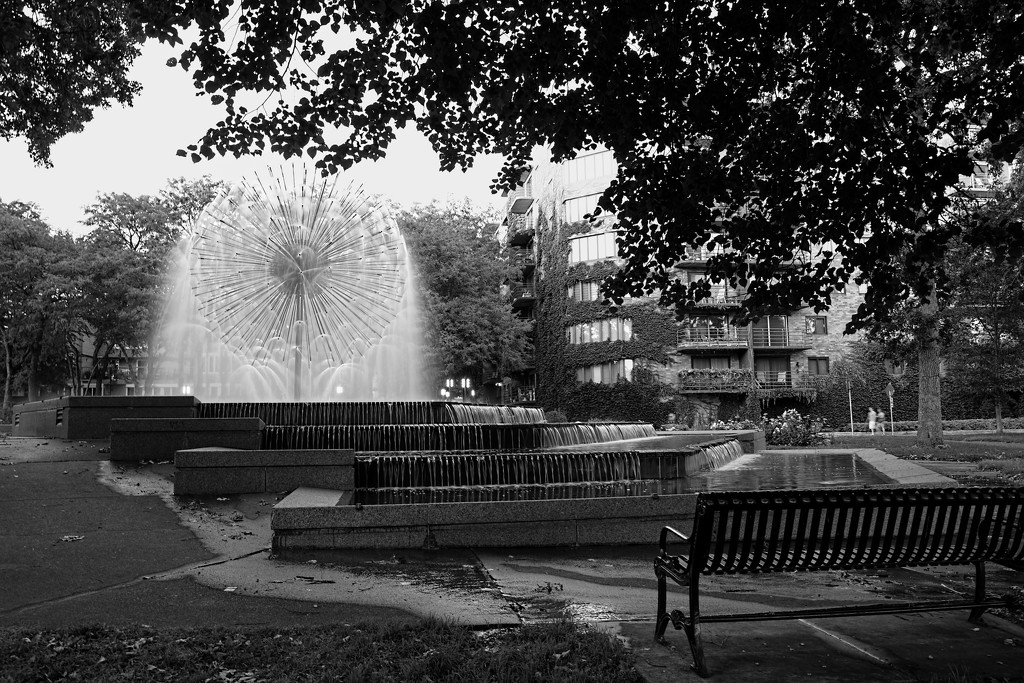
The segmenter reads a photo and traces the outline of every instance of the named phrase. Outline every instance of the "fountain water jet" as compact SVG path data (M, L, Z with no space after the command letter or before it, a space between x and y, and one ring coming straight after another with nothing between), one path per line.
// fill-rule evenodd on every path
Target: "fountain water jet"
M423 399L426 395L422 381L419 310L408 254L397 225L384 205L367 197L358 186L320 178L307 170L292 170L243 180L210 203L180 245L173 289L161 329L153 345L153 383L165 393L191 394L203 400L311 401Z

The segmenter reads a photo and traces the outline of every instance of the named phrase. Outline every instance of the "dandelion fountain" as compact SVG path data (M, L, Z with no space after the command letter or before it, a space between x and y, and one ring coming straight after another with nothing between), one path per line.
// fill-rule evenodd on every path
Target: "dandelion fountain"
M206 400L307 401L423 399L419 319L410 260L396 223L384 204L366 195L360 187L294 168L243 180L210 203L181 243L172 292L152 362L156 384Z

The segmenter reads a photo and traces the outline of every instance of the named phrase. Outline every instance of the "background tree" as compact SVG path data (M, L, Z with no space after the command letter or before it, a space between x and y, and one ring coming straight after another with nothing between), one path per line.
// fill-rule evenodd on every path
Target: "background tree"
M190 179L183 177L168 179L166 188L159 192L160 201L168 210L173 218L179 231L184 232L190 231L194 226L204 208L220 193L227 190L227 184L208 175L204 175L200 178Z
M532 324L515 316L507 295L502 294L502 286L515 273L493 236L495 218L472 206L468 200L460 203L418 205L398 213L397 220L413 260L425 315L426 335L436 378L470 376L479 385L492 374L502 377L525 366L526 355L530 350L528 336Z
M223 182L205 176L199 179L173 178L157 196L134 196L124 193L100 194L96 203L86 208L87 224L95 227L80 243L80 256L74 268L79 295L77 313L90 331L93 343L92 371L89 382L101 380L111 373L110 361L119 350L140 353L148 344L160 321L169 291L168 276L175 261L175 247L183 235L191 231L202 210L225 186ZM150 357L152 370L161 360L157 353Z
M967 398L982 399L993 407L998 433L1003 429L1003 411L1011 400L1015 403L1024 392L1024 263L1017 259L1009 259L1001 252L986 244L986 238L977 234L1002 230L1001 226L1020 222L1024 215L1024 170L1018 168L1006 187L997 187L994 198L971 201L960 207L958 219L966 224L964 236L953 243L947 259L948 290L950 302L946 313L949 323L945 341L947 365L956 376L958 386Z
M133 196L126 193L105 193L98 196L97 202L85 208L86 216L85 224L94 227L89 236L92 242L104 245L112 249L123 248L134 252L151 254L155 258L162 258L177 241L180 233L175 215L167 204L159 198L147 195Z
M64 295L69 289L60 281L64 263L73 253L71 237L65 234L53 234L33 206L19 202L0 204L0 342L3 346L4 366L4 394L2 411L5 415L10 409L12 386L16 384L25 386L29 400L38 400L40 384L64 381L64 325L68 320L59 313L66 307Z

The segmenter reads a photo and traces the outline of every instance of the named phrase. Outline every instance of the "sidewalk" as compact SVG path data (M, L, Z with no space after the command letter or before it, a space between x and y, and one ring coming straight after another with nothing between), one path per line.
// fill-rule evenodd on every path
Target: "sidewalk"
M359 552L273 557L270 552L270 512L276 497L269 495L232 496L219 499L177 499L171 496L173 468L169 463L113 464L106 460L105 443L11 438L0 449L0 627L42 628L101 622L112 624L144 623L156 627L291 625L377 621L408 623L436 614L478 627L525 623L569 614L626 639L637 654L640 671L652 683L694 679L685 635L669 629L667 646L653 643L656 580L652 568L654 544L648 546L547 549L500 548L407 553ZM988 614L982 627L968 623L964 612L748 624L712 624L704 628L706 654L713 681L815 680L858 681L949 680L952 675L1024 681L1024 630ZM921 571L863 572L708 578L702 606L708 612L897 598L902 600L963 590L973 581L970 567ZM990 565L990 591L1024 583L1023 574ZM669 608L685 607L685 592L676 591Z

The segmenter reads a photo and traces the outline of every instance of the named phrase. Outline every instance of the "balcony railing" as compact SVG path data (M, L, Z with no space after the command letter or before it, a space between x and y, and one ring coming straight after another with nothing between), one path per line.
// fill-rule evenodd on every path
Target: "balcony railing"
M536 388L531 386L525 387L514 387L509 390L506 402L512 404L532 403L536 402Z
M699 369L679 372L679 389L683 391L715 393L724 392L744 392L749 391L752 385L751 371L739 369Z
M788 329L777 329L755 328L752 331L752 344L756 348L785 347L789 345Z
M721 255L724 252L721 246L712 249L708 249L703 247L699 248L686 248L685 257L684 255L683 261L688 262L701 262L709 260L713 256Z
M756 387L763 390L786 389L813 391L820 389L828 380L828 375L811 374L805 371L796 372L792 371L758 371L755 373L756 379Z
M790 390L800 392L813 392L819 390L828 380L829 375L816 375L805 372L783 371L753 371L742 369L701 369L680 372L678 388L683 391L692 392L721 393L749 392L752 388L766 392L782 390Z
M695 303L697 307L738 307L747 294L744 290L733 289L729 288L715 287L711 291L709 296Z
M748 338L745 330L738 330L734 325L722 328L702 328L680 327L677 332L677 347L682 348L746 348L748 344Z
M511 254L511 260L520 270L528 270L534 268L536 265L536 257L532 249L524 249L521 248L513 250Z
M535 286L533 282L517 282L512 285L511 290L511 296L513 307L520 307L527 306L533 303L536 297Z

